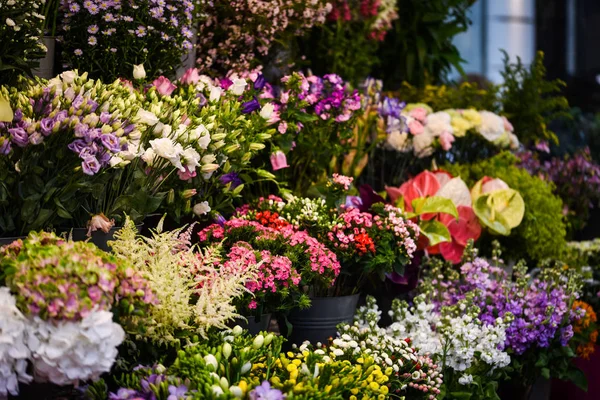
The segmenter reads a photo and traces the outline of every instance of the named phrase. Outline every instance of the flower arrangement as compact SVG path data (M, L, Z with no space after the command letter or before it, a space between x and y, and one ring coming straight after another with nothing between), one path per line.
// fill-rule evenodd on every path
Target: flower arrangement
M303 1L287 0L278 0L269 3L255 2L250 3L242 0L237 0L229 2L203 2L203 12L205 16L198 29L198 52L200 56L197 62L199 69L205 73L211 70L215 70L222 73L232 70L239 72L253 68L268 56L277 56L273 50L278 43L285 42L289 35L299 36L312 27L324 23L326 16L331 8L329 2L318 0Z
M573 328L574 335L571 343L578 357L580 357L585 360L589 360L591 356L595 352L595 348L598 336L597 316L593 308L585 302L577 299L573 304L572 309L578 313L582 312L583 316L577 320L574 321Z
M289 224L285 224L278 229L265 226L255 221L239 218L233 218L221 225L215 223L199 232L200 244L223 243L223 257L227 256L226 261L237 260L244 262L261 262L258 273L258 279L247 283L248 289L256 295L259 302L252 300L247 305L249 309L286 311L294 308L305 308L309 306L310 300L302 288L309 287L315 292L327 291L334 283L340 272L340 265L335 254L324 245L304 231L295 229Z
M484 227L494 234L508 236L522 221L525 209L525 205L520 194L500 179L485 177L478 181L470 191L462 179L441 171L434 172L425 171L402 184L399 188L385 187L391 202L408 211L407 217L418 218L420 229L427 239L426 249L431 254L441 254L443 258L456 264L461 261L465 248L470 240L478 241Z
M33 375L37 381L48 382L59 385L76 384L80 381L97 380L102 373L109 372L117 356L117 347L124 341L125 333L121 325L112 321L114 317L125 326L128 319L156 303L156 297L149 284L143 276L108 254L100 251L91 244L67 241L53 234L32 232L27 238L0 248L0 275L4 284L0 289L2 300L2 321L9 324L3 330L3 351L0 395L9 392L15 396L18 392L18 381L29 383L34 378L26 373L28 364L33 365Z
M256 265L246 260L231 260L229 268L219 268L219 259L215 255L219 249L206 249L203 253L190 244L192 230L183 228L173 231L163 231L161 223L149 238L139 235L132 221L128 218L123 228L114 235L116 239L110 246L118 259L129 261L135 271L142 273L147 277L150 287L155 291L159 302L148 310L148 317L139 322L144 326L144 330L135 336L139 339L159 344L177 345L182 338L197 335L205 337L209 328L226 329L226 322L240 316L232 302L245 293L244 283L255 279Z
M376 59L376 53L387 32L392 28L392 24L398 17L397 3L393 0L336 0L331 2L332 7L327 17L327 24L314 28L312 34L304 40L300 40L301 51L310 61L310 67L320 72L325 69L344 77L354 84L368 77Z
M63 55L71 68L88 72L93 77L111 81L118 78L130 76L133 65L144 64L148 67L148 76L154 78L160 75L174 75L182 57L187 51L193 48L192 39L194 35L193 29L198 11L193 0L168 0L160 2L145 2L138 4L116 1L110 2L94 0L68 0L61 4Z
M47 50L41 41L43 34L42 29L44 22L43 8L46 1L24 0L1 0L0 5L0 36L2 40L0 47L0 63L3 67L3 72L0 78L0 85L11 85L17 83L19 75L25 74L32 77L32 69L39 65L39 59L43 58Z

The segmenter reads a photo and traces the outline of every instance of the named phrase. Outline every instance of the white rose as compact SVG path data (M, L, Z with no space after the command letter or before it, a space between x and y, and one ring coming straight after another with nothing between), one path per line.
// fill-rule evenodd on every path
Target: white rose
M195 205L194 204L193 210L194 214L198 216L204 215L211 211L211 207L209 205L207 201L204 201Z
M451 124L451 116L447 113L442 111L430 114L426 117L425 129L424 133L428 134L432 136L440 136L444 132L453 133L454 130Z
M500 138L504 133L504 122L502 118L496 114L488 111L483 111L479 113L481 117L481 122L479 126L477 126L477 131L488 141L492 142Z
M186 165L190 171L192 171L198 166L199 166L200 155L195 149L191 148L186 148L188 149L185 149L182 155L186 162Z
M221 98L222 92L222 88L215 86L213 86L210 91L209 101L216 101Z
M234 95L242 95L247 85L247 83L245 79L235 79L229 89Z
M426 132L424 132L421 134L413 137L413 143L414 151L418 158L422 158L426 157L432 154L433 150L432 143L433 145L433 136L432 136Z
M77 74L73 71L67 71L60 74L60 76L63 81L64 82L68 84L72 84L77 77Z
M139 109L137 115L139 122L148 125L152 126L158 124L159 120L155 114L151 112L147 111L143 109Z
M260 112L260 116L266 120L269 120L271 117L274 111L274 107L272 103L266 103L262 108Z
M134 79L138 80L146 78L146 74L145 69L143 64L139 64L141 65L134 65L133 68L133 75Z

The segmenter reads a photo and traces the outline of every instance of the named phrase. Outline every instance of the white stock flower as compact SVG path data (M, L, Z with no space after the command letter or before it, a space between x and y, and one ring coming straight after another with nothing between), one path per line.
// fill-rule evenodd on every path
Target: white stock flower
M16 307L16 301L7 287L0 287L0 398L6 398L9 393L14 396L18 395L18 382L29 383L33 378L26 373L27 365L27 361L30 357L30 353L29 349L26 345L27 321L24 316Z
M477 127L477 131L488 141L492 142L500 138L504 133L504 122L502 118L496 114L488 111L480 111L481 123Z
M138 122L141 123L152 126L158 124L159 120L155 114L151 112L147 111L143 109L139 109L137 113Z
M112 321L113 313L106 311L93 311L82 320L75 322L71 321L51 322L44 321L39 318L34 318L31 334L35 336L36 341L32 341L33 362L36 379L53 383L59 385L76 384L80 381L97 380L101 374L110 371L118 353L117 347L124 341L125 334L121 326Z
M234 79L232 84L229 89L234 95L242 95L247 85L247 83L245 79Z
M198 216L204 215L211 211L211 207L209 205L207 201L204 201L195 205L194 204L193 210L194 214Z

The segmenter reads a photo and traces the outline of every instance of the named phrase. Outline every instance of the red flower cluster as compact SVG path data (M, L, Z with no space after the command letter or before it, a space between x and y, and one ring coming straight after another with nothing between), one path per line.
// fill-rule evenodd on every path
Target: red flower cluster
M369 252L375 253L375 245L373 239L366 233L360 233L354 236L355 242L355 246L358 251L359 255L364 255Z
M264 226L275 229L279 229L290 225L288 222L281 218L277 212L272 212L268 210L260 211L255 214L254 220Z

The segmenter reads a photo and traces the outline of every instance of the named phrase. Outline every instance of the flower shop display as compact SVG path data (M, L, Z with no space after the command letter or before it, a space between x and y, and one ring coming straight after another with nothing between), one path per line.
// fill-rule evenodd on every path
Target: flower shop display
M392 24L398 17L397 1L393 0L333 0L331 4L331 10L327 16L326 24L313 28L311 34L299 40L300 53L308 58L310 67L318 73L332 72L340 75L355 85L368 76L377 59L376 53L387 32L392 28Z
M131 78L131 72L134 65L145 64L148 77L153 79L163 74L169 76L173 75L180 64L182 56L193 47L194 25L198 20L197 2L189 0L168 0L157 2L146 1L135 3L117 1L81 0L70 0L61 2L61 41L64 59L72 69L88 72L92 77L110 81L119 78Z
M100 375L110 371L118 353L117 348L124 340L126 322L156 303L156 297L149 284L142 275L132 270L130 266L99 250L91 244L67 241L53 234L31 232L27 238L0 248L0 276L2 285L0 289L3 343L0 349L1 361L0 396L17 395L19 391L18 383L49 382L58 385L65 385L99 379Z
M331 6L329 2L320 0L299 1L289 0L278 0L268 3L237 0L226 2L202 2L203 10L203 18L198 29L198 68L204 73L215 71L222 74L232 70L239 72L253 68L265 61L276 58L275 65L286 65L290 58L280 53L288 51L285 46L278 48L277 46L295 36L300 36L313 26L324 23ZM276 60L284 56L283 60Z
M27 0L18 1L12 0L3 0L0 4L0 47L0 65L2 65L2 73L0 77L0 85L9 85L16 84L20 75L32 76L32 69L39 65L39 59L43 57L47 49L42 42L44 20L43 9L45 1Z

